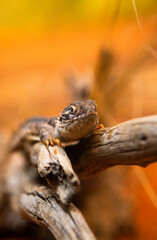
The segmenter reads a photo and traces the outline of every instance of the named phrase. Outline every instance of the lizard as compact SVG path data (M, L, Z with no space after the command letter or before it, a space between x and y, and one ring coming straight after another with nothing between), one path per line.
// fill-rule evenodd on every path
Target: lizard
M97 129L101 128L101 125L98 126L99 120L96 103L94 100L87 100L83 101L75 101L65 108L58 117L48 118L38 117L40 118L31 118L25 121L14 134L11 141L10 148L11 151L18 149L23 141L35 141L35 140L43 142L47 146L52 146L56 144L59 146L61 142L65 142L78 140L90 134L97 128Z

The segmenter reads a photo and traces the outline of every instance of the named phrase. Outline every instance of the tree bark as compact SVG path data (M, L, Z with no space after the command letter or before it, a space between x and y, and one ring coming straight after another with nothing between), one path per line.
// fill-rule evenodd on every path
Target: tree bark
M38 167L38 171L28 164L28 160L22 151L12 153L6 157L5 162L1 162L3 171L3 175L0 176L1 188L1 203L7 199L7 203L18 215L31 220L49 229L56 239L95 239L92 233L79 210L74 205L70 203L70 198L76 191L79 185L79 181L78 177L82 179L94 176L105 169L115 165L138 165L144 167L157 160L157 115L131 120L123 123L111 128L96 130L92 135L88 136L75 145L71 145L64 148L56 146L47 148L40 142L35 144L28 148L30 156ZM50 184L48 188L44 179L39 178L39 172L43 178L47 179ZM55 176L56 182L50 181Z
M146 117L131 120L123 123L111 128L98 130L91 135L81 140L77 145L73 146L69 146L65 149L72 163L74 169L80 178L81 179L87 178L99 173L105 169L112 166L119 165L137 165L142 167L146 167L147 165L156 161L157 159L157 115Z
M15 152L10 155L8 159L9 166L6 172L6 176L4 190L4 194L9 200L9 204L12 209L17 215L21 216L25 219L30 220L50 230L56 240L67 240L71 239L76 240L82 240L87 239L96 240L80 211L71 203L65 205L56 198L56 193L54 190L47 187L43 184L41 184L38 178L39 176L35 168L29 167L23 154L19 152Z

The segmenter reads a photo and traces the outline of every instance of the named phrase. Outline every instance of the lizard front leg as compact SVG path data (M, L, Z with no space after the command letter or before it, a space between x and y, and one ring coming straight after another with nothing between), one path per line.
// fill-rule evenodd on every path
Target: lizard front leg
M53 132L54 134L54 129L51 125L45 124L44 124L40 126L38 130L39 134L39 136L42 142L47 146L52 145L50 146L56 145L60 146L61 142L60 140L55 138Z

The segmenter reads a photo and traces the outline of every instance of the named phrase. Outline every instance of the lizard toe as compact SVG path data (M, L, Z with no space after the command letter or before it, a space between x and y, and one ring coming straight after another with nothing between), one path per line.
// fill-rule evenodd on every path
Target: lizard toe
M54 140L53 139L49 139L49 142L52 147L54 144Z
M44 144L48 147L50 145L50 141L47 139L45 139Z
M53 140L54 144L55 144L59 146L61 145L61 141L59 139L55 139Z
M96 128L96 130L103 129L104 129L104 125L103 124L99 124Z
M50 146L58 145L59 147L61 145L61 141L58 139L46 139L43 141L44 143L47 147Z

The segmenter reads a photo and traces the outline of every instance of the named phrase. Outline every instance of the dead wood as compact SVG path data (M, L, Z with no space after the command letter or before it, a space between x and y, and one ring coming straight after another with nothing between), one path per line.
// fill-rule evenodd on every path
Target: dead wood
M62 152L62 157L57 158L57 162L64 172L67 179L75 179L78 186L79 183L78 180L77 175L75 175L72 169L72 165L78 175L80 179L82 179L93 176L99 173L105 169L117 165L137 165L142 167L146 167L147 165L156 161L157 159L157 115L146 117L131 120L123 123L111 128L105 129L96 130L93 134L81 140L78 144L65 147L66 154L61 147L57 148L57 152ZM42 164L43 173L46 178L46 170L49 174L49 168L47 169L47 162L51 162L51 165L54 160L48 156L54 155L54 151L56 147L49 147L48 149L40 143L37 143L35 148L40 149L40 155L32 148L34 153L31 155L33 159L37 158L39 173L41 172L40 167L40 161L45 164L44 168ZM66 152L67 153L72 163L69 165L71 170L69 171L65 163L69 164L69 160L64 162L62 158L64 154L66 160L67 160ZM62 178L63 178L60 168L56 174ZM51 170L55 176L56 167L54 172ZM41 146L43 147L41 152ZM73 176L72 178L69 176Z
M39 142L33 145L29 142L25 142L23 145L23 150L27 152L29 155L29 159L32 164L37 167L39 175L43 178L46 179L49 185L54 191L56 195L56 198L64 204L68 204L70 201L72 197L76 192L77 191L80 184L78 177L74 171L72 167L71 162L63 148L58 146L50 146L47 148L43 143Z
M75 193L79 184L78 178L74 171L77 173L80 179L91 177L109 167L116 165L138 165L144 167L151 163L155 162L157 158L157 115L152 116L131 120L118 125L112 128L97 130L91 135L81 140L78 144L65 147L65 148L56 146L47 148L40 142L30 146L27 145L27 151L32 162L38 167L38 171L28 163L27 155L23 155L22 152L16 152L9 155L2 168L5 173L1 179L1 196L7 196L7 203L19 216L23 216L26 220L28 218L37 223L49 229L56 239L95 239L84 219L82 215L70 201L71 196ZM39 174L48 181L50 187L46 186L46 182L39 178Z
M66 151L72 163L74 169L80 178L81 179L89 177L99 173L105 169L112 166L119 165L137 165L142 167L146 167L149 164L157 161L157 115L146 117L131 120L123 123L111 128L95 131L92 135L87 137L83 139L76 145L67 147Z
M79 210L71 203L67 205L63 205L56 197L54 190L48 188L43 185L39 184L38 174L35 168L30 168L27 164L26 160L22 153L17 152L10 155L8 159L9 166L6 173L5 186L3 194L8 196L11 208L19 215L24 217L25 219L29 219L49 229L55 238L55 239L66 240L72 239L77 240L89 239L94 240L95 238L88 226Z

